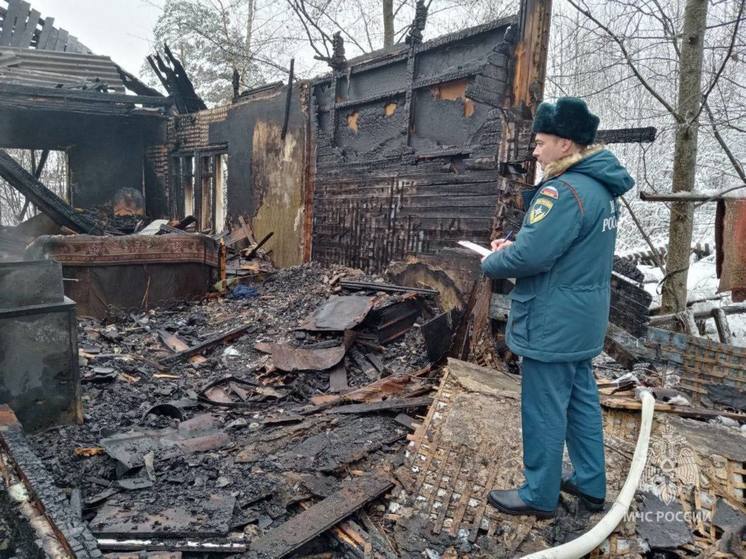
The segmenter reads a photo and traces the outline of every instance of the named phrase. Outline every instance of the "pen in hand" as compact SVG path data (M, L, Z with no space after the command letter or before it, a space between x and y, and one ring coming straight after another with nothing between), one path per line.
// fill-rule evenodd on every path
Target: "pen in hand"
M512 244L511 239L513 235L513 231L511 229L504 237L500 239L496 239L491 242L491 248L493 252L501 250L507 246L506 244Z

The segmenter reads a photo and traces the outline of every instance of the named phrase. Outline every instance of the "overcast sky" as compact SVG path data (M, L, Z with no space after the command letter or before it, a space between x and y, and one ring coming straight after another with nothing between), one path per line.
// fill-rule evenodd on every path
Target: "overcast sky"
M117 63L128 71L137 75L146 56L151 51L152 30L159 15L163 0L30 0L32 7L40 12L42 17L55 17L55 26L67 30L96 54L109 56Z

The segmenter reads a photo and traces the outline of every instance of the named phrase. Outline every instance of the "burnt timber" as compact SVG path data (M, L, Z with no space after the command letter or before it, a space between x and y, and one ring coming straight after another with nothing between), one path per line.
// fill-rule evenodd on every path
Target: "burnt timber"
M4 150L0 150L0 174L9 184L15 188L57 223L65 226L79 233L99 234L103 233L94 223L83 216L78 214L67 204L55 194L48 189L32 175L25 170L11 157Z

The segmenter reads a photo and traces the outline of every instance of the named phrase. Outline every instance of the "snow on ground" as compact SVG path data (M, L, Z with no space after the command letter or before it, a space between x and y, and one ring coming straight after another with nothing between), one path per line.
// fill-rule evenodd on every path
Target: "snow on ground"
M714 254L699 260L693 255L689 270L687 284L689 300L710 298L722 295L721 299L693 305L694 311L706 306L714 307L726 305L731 303L730 292L718 293L718 285L719 281L716 274ZM652 307L660 306L661 296L661 289L660 282L663 278L663 272L658 268L653 266L641 265L637 267L645 276L645 289L653 295ZM746 347L746 314L736 314L727 316L733 336L734 345ZM706 323L706 334L708 338L718 341L719 340L713 319L708 319Z

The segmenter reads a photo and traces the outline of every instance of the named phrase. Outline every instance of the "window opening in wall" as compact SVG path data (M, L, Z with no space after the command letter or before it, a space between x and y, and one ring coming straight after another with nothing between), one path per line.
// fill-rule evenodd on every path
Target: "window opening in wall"
M219 232L223 230L225 226L227 214L227 193L228 175L227 154L221 154L216 156L216 179L215 228L215 232Z
M74 203L70 198L70 187L68 157L65 151L53 150L7 149L7 152L25 169L35 176L50 190L69 203ZM37 215L39 211L35 206L26 200L25 196L0 178L0 225L13 226Z
M201 181L201 202L200 207L199 226L200 230L206 232L214 230L213 213L215 197L215 156L204 156L200 158L201 171L200 175Z
M184 215L186 216L194 214L194 172L193 157L180 157L181 184L183 189L184 209Z
M178 155L172 157L173 179L173 190L174 204L171 206L175 216L182 217L193 215L195 210L194 189L194 157Z
M179 218L191 215L197 218L197 226L199 231L206 232L217 232L223 229L227 213L227 154L221 151L217 152L214 148L209 151L199 151L193 152L189 155L173 155L174 196L176 200L176 211Z

